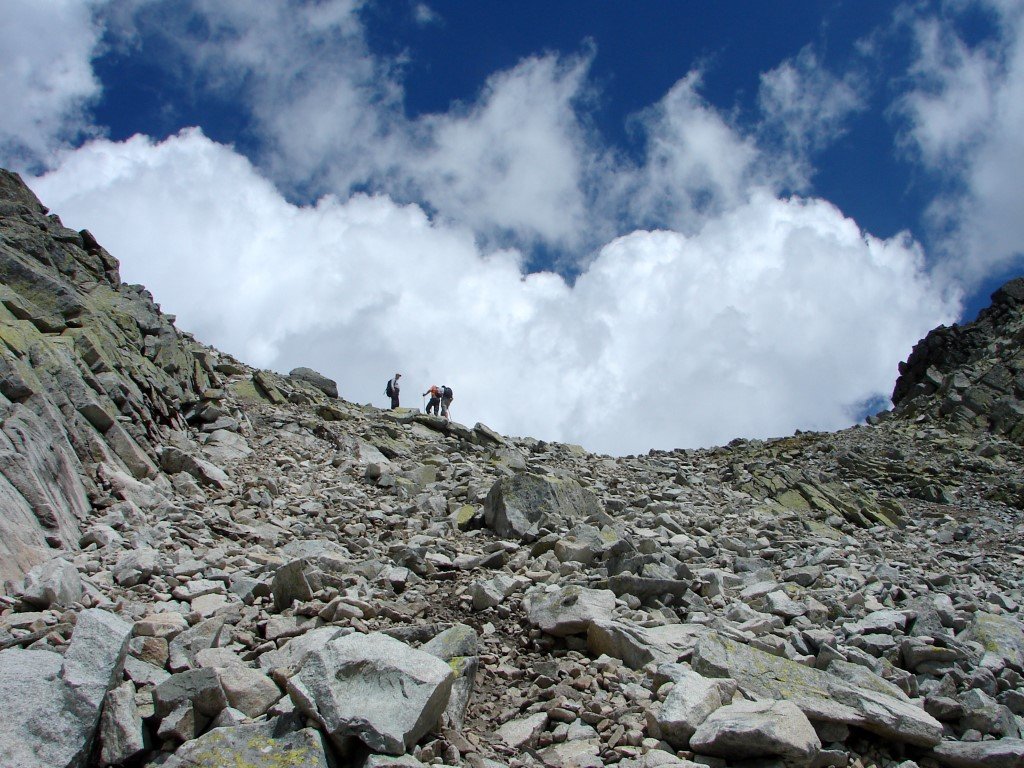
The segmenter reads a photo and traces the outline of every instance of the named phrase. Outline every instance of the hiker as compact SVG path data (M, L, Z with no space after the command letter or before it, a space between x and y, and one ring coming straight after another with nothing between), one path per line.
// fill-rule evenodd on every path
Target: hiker
M401 377L401 373L396 373L392 379L388 380L386 387L385 394L390 398L391 402L391 410L399 408L399 394L400 390L399 381Z
M437 416L441 397L441 390L435 385L431 385L427 391L423 393L423 397L430 393L430 399L427 404L425 413L430 414L432 409L434 415Z
M441 408L440 413L445 419L450 421L449 408L453 399L453 390L446 385L442 385L441 390L441 397L440 404Z

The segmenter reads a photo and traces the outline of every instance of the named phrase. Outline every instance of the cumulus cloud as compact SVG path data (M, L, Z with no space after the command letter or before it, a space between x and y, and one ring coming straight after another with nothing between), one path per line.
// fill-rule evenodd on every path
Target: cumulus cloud
M694 71L678 81L659 103L637 116L636 123L646 142L646 155L643 163L632 176L632 188L628 196L631 218L687 232L694 230L704 218L743 204L751 190L765 181L756 167L759 155L755 142L730 126L721 114L706 104L699 93L700 72Z
M584 161L579 150L587 145L574 108L590 61L586 59L563 60L550 56L527 58L512 69L490 77L476 104L423 118L414 129L422 140L408 144L399 161L425 199L436 205L443 215L482 231L501 227L559 244L575 245L585 228L585 202L581 187Z
M920 248L904 238L878 241L824 201L780 198L754 190L736 205L708 216L693 232L637 231L608 243L572 286L553 273L523 274L520 252L480 252L471 230L434 221L420 208L382 196L324 197L311 207L292 206L244 157L192 130L158 143L141 136L123 143L95 141L68 155L58 169L31 182L36 192L73 227L89 227L122 264L124 278L150 286L159 302L200 338L257 365L283 371L308 364L336 379L345 398L383 404L383 383L396 369L406 374L405 402L416 405L428 383L446 383L457 391L453 416L470 423L479 419L507 433L570 441L611 453L721 443L737 436L768 436L803 428L835 428L851 423L861 402L889 392L896 362L924 332L956 314L926 277Z
M100 93L100 84L91 67L91 59L100 37L100 29L92 20L92 6L99 4L77 0L6 0L3 10L4 20L0 27L0 142L0 155L7 165L19 169L38 168L46 163L54 150L95 130L85 109Z
M917 46L911 73L913 88L898 101L898 109L908 122L906 139L916 154L945 184L945 190L930 208L937 230L952 234L946 241L943 271L971 286L987 275L1020 262L1024 249L1024 222L1020 215L1024 201L1019 182L1024 170L1024 68L1024 8L1018 2L977 2L990 14L997 34L969 44L954 11L941 18L913 17L913 29Z
M781 151L775 163L795 187L802 188L808 184L814 172L810 157L843 135L849 117L865 108L862 84L853 72L839 78L823 66L813 48L808 46L792 59L761 75L758 99L763 116L761 131L762 142L768 141Z
M356 0L337 0L300 4L279 0L258 3L189 0L175 3L141 2L132 16L137 34L157 38L179 58L198 91L241 100L250 113L253 134L258 137L257 165L280 186L301 196L371 189L404 199L421 201L441 216L488 234L516 233L523 242L542 240L559 245L577 245L585 205L580 180L586 163L586 142L573 105L581 98L589 57L536 56L489 78L472 104L454 104L446 112L410 119L404 113L400 63L379 58L368 49ZM421 23L430 8L420 5L412 9Z

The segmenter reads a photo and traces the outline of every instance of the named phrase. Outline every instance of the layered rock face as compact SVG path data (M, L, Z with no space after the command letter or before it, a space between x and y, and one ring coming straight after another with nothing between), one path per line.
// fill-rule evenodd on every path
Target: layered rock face
M934 331L904 364L893 411L850 430L618 458L590 454L575 446L514 438L407 410L392 412L345 401L344 387L305 367L284 375L252 369L176 331L143 289L119 284L116 262L88 235L63 228L11 173L0 175L0 400L2 431L0 564L8 581L0 601L0 766L279 766L286 765L651 766L1024 766L1024 632L1019 618L1024 586L1024 451L996 415L1018 408L1014 367L1024 315L1016 280L997 293L992 307L972 326Z
M155 477L158 473L157 447L164 442L164 428L183 428L189 409L199 405L217 380L202 347L178 333L144 288L120 284L117 262L87 233L67 229L39 203L16 176L5 171L0 174L0 406L3 427L0 442L0 497L6 514L0 520L0 578L14 578L59 550L78 547L83 524L101 507L115 502L108 491L117 485Z
M908 360L900 365L900 376L895 387L892 399L898 413L905 416L924 414L957 430L986 430L1005 436L1019 444L1024 441L1024 350L1021 345L1024 334L1024 278L1018 278L1004 285L992 295L992 305L981 311L975 321L964 326L942 327L934 330L915 346Z

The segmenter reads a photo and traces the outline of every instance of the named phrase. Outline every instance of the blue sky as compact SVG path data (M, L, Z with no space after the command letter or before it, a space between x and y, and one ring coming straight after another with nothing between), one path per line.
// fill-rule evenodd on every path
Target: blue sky
M707 444L849 425L886 399L909 348L934 325L972 317L994 288L1020 270L1024 116L1024 3L1005 0L882 2L475 3L266 0L9 0L9 21L0 32L0 164L21 171L43 200L71 226L89 228L121 262L124 279L145 284L185 330L253 364L282 371L308 364L335 378L348 399L380 403L385 379L395 368L406 373L408 405L432 382L456 388L455 418L615 453Z

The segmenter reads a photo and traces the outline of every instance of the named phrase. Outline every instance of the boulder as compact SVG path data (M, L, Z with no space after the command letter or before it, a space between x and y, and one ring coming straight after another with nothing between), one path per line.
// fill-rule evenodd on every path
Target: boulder
M615 605L615 594L608 590L599 590L583 588L575 585L571 585L556 590L533 595L529 606L528 615L529 621L548 634L560 637L586 632L596 620L609 621Z
M551 526L555 528L578 521L592 514L600 512L600 506L595 495L572 479L520 472L510 477L504 477L495 482L485 499L484 508L484 523L502 537L525 539L535 537L541 527Z
M192 476L202 484L221 489L225 489L231 485L230 479L225 471L211 462L172 446L167 446L162 451L160 455L161 468L169 474L175 474L184 472Z
M462 727L467 709L475 689L476 676L479 668L478 647L478 636L475 630L464 624L457 624L440 633L422 646L419 650L433 655L446 662L456 675L444 714L451 726L458 729Z
M227 699L216 670L212 668L200 668L171 675L154 689L153 698L157 716L162 718L169 714L181 704L186 701L191 703L197 713L208 718L214 717L227 706Z
M285 766L302 766L306 768L327 768L331 765L320 732L313 728L305 728L298 730L282 730L273 722L214 728L198 738L184 743L163 765L167 768L194 768L198 766L244 766L248 768L281 768Z
M73 564L61 558L55 558L32 569L26 576L20 596L25 603L40 608L47 608L53 605L68 606L81 599L83 592L82 582L77 569Z
M808 766L821 748L821 742L810 722L797 706L787 701L754 701L731 704L717 709L696 729L690 740L690 746L695 752L725 758L730 761L755 758L780 757L790 766Z
M103 709L100 728L100 765L104 767L128 762L147 748L143 724L135 699L135 686L129 681L114 689L108 694Z
M64 656L47 650L10 649L0 652L0 702L6 714L0 720L0 765L24 768L81 768L87 764L100 720L104 699L121 675L131 633L131 625L115 615L99 609L88 609L79 614L71 642Z
M631 622L598 619L591 623L587 632L587 646L593 655L605 654L620 659L632 669L641 669L649 663L672 663L690 657L699 639L711 631L703 625L691 624L673 624L651 627L644 627Z
M544 730L548 722L548 715L542 711L526 717L510 720L500 726L497 730L497 734L504 743L517 750L534 747L539 736Z
M337 385L335 381L326 377L314 370L307 367L299 367L292 370L288 374L290 378L299 380L307 383L319 390L332 399L337 399L339 396Z
M1024 764L1024 739L1004 738L989 741L967 742L946 741L935 747L927 754L941 764L956 768L1022 768Z
M283 696L275 682L263 672L247 667L235 664L216 668L220 682L230 707L239 710L249 717L254 718L264 714Z
M662 739L678 749L685 749L695 731L711 714L723 705L720 688L715 681L688 670L680 670L673 675L674 686L660 706L648 710L647 721L649 730L654 737Z
M325 730L341 749L347 748L352 739L359 739L374 751L397 755L404 754L438 722L447 704L455 676L449 665L432 655L415 649L380 632L366 635L354 634L332 640L322 648L311 653L300 670L288 683L288 691L297 708L322 723Z
M984 650L984 653L997 663L1005 664L1017 670L1024 670L1024 630L1020 622L1010 617L984 613L979 613L966 633L966 638L980 643Z

